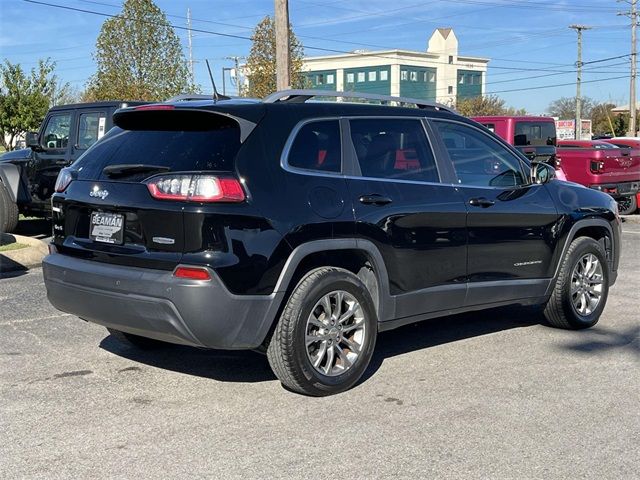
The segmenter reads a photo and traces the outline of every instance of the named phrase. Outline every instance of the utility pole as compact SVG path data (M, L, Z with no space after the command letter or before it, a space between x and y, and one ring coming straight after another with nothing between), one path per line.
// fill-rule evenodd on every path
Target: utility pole
M189 61L189 70L191 78L192 84L196 85L195 84L194 67L193 53L192 42L192 32L191 15L191 11L189 7L187 10L187 21L188 39Z
M577 58L576 67L577 71L576 94L576 107L575 130L575 136L576 140L581 140L581 111L582 101L581 96L582 64L582 31L592 28L584 25L573 24L568 27L577 31Z
M637 64L637 42L636 29L638 25L637 10L637 0L630 0L626 1L631 5L631 10L626 12L621 12L617 14L630 17L631 21L631 62L629 107L630 111L630 118L629 127L627 135L635 137L637 133L636 88Z
M247 58L243 56L229 56L224 58L227 60L230 60L234 62L234 67L231 68L227 67L223 68L223 83L224 81L224 72L226 71L230 72L230 79L233 86L237 87L236 92L239 97L241 94L240 89L237 84L237 80L239 73L239 64L241 60L245 60ZM233 76L231 72L235 71L236 80L234 82Z
M290 39L289 25L288 0L275 0L275 25L276 47L276 87L278 91L290 88L290 52L289 37Z

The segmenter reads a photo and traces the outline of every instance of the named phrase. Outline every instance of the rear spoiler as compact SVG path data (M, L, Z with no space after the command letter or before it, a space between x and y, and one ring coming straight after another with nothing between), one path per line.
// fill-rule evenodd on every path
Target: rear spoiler
M220 111L198 108L182 108L169 104L148 104L138 106L119 109L113 114L114 125L127 130L189 130L204 131L237 126L240 130L240 142L244 142L258 124L248 120Z

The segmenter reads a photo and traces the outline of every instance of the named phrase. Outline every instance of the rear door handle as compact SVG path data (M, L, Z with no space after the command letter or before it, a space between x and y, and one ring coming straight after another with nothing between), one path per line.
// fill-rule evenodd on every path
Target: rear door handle
M359 201L363 204L372 205L376 205L380 206L388 204L392 202L392 199L378 194L373 194L369 195L364 195L359 198Z
M478 198L473 198L469 200L469 205L485 208L487 208L492 206L496 203L484 197L480 197Z

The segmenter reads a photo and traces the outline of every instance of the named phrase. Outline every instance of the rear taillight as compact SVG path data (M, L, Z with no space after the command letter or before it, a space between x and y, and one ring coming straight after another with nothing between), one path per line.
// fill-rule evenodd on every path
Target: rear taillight
M163 175L154 177L146 181L149 191L154 198L162 200L192 201L199 202L243 202L246 197L240 181L235 178L231 178L194 174L176 174L174 175Z
M57 177L55 185L55 191L59 193L65 191L74 178L69 168L64 168L60 170L60 171Z
M173 274L175 277L180 278L195 280L210 280L211 278L209 272L206 268L188 267L177 267Z
M602 161L591 161L590 164L590 168L591 172L596 174L601 173L604 171L604 162Z

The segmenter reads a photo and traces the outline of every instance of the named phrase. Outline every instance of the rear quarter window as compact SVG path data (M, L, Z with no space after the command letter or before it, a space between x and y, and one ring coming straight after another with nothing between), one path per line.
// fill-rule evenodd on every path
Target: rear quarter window
M515 123L514 146L533 146L556 145L556 130L554 122L536 121L530 121L526 122L520 121Z

